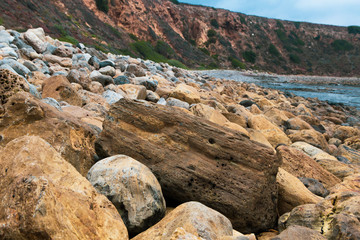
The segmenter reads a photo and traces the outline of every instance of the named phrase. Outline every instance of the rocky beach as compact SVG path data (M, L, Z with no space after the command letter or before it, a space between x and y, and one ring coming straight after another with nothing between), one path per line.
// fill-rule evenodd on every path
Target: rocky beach
M360 239L360 112L357 106L327 102L257 85L253 82L226 79L223 74L215 78L208 72L190 71L162 63L103 52L81 44L73 45L47 36L42 28L28 29L22 33L0 26L0 239L88 239L139 240L144 239L179 240L235 240ZM358 87L358 79L348 78L337 84ZM306 84L311 78L288 77L297 83ZM324 78L329 83L333 82L332 77Z

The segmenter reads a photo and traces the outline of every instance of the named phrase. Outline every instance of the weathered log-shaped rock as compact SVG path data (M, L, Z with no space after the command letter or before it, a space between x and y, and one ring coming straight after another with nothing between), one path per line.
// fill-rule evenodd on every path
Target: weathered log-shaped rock
M101 157L106 157L118 154L124 154L138 160L150 168L159 181L166 199L179 202L198 201L222 213L232 221L234 228L244 233L260 231L272 227L276 218L277 191L276 186L276 174L280 163L272 149L251 140L237 131L222 127L209 121L189 114L185 114L180 110L166 106L126 99L122 99L111 106L107 119L104 123L104 128L96 144L97 153Z

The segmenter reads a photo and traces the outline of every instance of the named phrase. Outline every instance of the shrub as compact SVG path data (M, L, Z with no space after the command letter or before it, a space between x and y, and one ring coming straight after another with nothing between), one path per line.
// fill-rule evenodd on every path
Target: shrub
M110 28L111 31L116 37L121 39L122 37L121 33L114 27L109 24L105 24Z
M283 31L279 29L275 30L275 31L278 37L281 41L286 41L287 39L286 33Z
M3 25L4 21L2 20L4 19L0 17L0 25Z
M243 57L247 62L254 63L255 63L256 59L256 54L252 51L246 51L243 53Z
M153 47L149 42L143 41L138 41L131 44L131 45L135 51L136 51L141 54L144 58L149 59L156 62L165 62L167 59L163 56L155 51Z
M276 20L276 26L280 29L284 29L284 26L280 20Z
M211 22L211 25L217 29L219 28L219 25L217 20L215 19L211 19L210 24Z
M167 58L171 58L175 56L175 51L171 48L172 47L165 42L160 40L158 41L157 42L155 48L156 52L157 52L162 55L166 57Z
M54 26L58 32L59 32L62 37L64 37L68 35L68 32L64 29L62 25L55 24Z
M173 3L176 4L180 4L178 0L169 0Z
M196 41L194 39L190 39L189 42L191 45L196 46Z
M336 40L330 45L337 51L348 51L353 49L354 48L352 44L345 40Z
M298 28L299 30L301 23L301 22L294 22L294 24L297 30Z
M348 28L348 32L351 34L360 34L360 26L349 26Z
M290 54L290 56L289 57L292 62L298 64L302 61L301 60L299 56L295 54Z
M138 41L138 40L137 36L131 33L129 33L129 36L132 40L137 41Z
M210 52L205 48L199 48L201 51L207 55L210 55Z
M215 37L217 34L215 30L211 29L209 29L207 33L207 36L210 38Z
M269 51L268 49L269 53L277 57L281 56L280 55L280 52L278 50L275 46L276 45L270 44L269 49Z
M63 36L58 39L61 41L63 41L68 42L74 45L76 45L80 42L78 40L71 36L67 35L65 36Z
M245 17L244 17L240 15L240 22L245 25L247 24Z
M171 59L166 61L168 64L179 68L188 69L184 64L179 61L174 59Z
M109 9L108 2L108 0L96 0L96 5L98 9L99 10L104 12L107 13Z
M236 58L231 56L231 57L228 58L228 59L231 63L234 68L246 69L244 68L246 67L245 64L240 61Z

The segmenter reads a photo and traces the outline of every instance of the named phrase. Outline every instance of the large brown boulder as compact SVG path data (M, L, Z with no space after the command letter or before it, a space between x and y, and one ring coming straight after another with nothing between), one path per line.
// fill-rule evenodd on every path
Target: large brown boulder
M313 159L300 150L291 147L285 146L280 146L276 149L278 157L283 161L281 167L288 172L297 177L313 178L319 181L325 185L325 187L331 187L335 185L340 182L340 179L335 176L331 173L326 170L318 163Z
M106 197L98 193L87 180L78 173L75 168L63 159L60 154L53 149L49 143L36 136L24 136L11 141L0 153L0 168L4 171L0 171L0 239L11 239L15 240L32 239L115 239L128 240L127 230L116 209Z
M329 147L327 142L324 136L320 133L319 132L312 129L307 129L303 130L288 130L289 135L288 136L291 140L293 142L303 141L321 149L327 152L329 152Z
M9 70L5 69L0 69L0 105L6 103L10 97L20 91L24 91L29 92L29 87L24 78L22 78Z
M124 154L138 160L150 168L160 182L165 198L180 202L184 202L196 200L222 213L231 220L235 228L243 232L254 232L272 227L276 218L276 205L277 201L276 176L279 161L272 150L256 142L250 140L237 131L222 127L209 121L193 116L175 108L144 102L123 99L112 106L104 123L104 128L96 145L99 156L104 157L120 154Z
M82 99L75 90L67 79L66 77L59 75L58 76L54 76L49 78L43 82L42 87L42 96L43 98L50 97L55 99L58 101L64 101L72 105L81 106L82 106Z
M0 146L4 146L10 141L21 136L30 135L40 136L52 145L62 156L66 160L72 164L84 177L95 162L94 158L95 152L94 146L95 136L95 132L87 125L83 123L76 118L64 112L60 112L56 108L44 103L25 92L20 92L10 98L4 106L4 112L0 116L0 130L2 141L0 141Z

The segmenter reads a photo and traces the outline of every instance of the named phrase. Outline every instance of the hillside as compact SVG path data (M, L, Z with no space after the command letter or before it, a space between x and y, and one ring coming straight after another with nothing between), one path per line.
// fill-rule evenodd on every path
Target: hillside
M47 1L21 0L15 2L11 0L2 0L0 4L2 9L1 16L4 26L19 29L31 27L43 27L48 34L74 43L78 40L101 50L149 58L156 61L170 61L173 65L181 66L180 62L191 68L247 68L284 74L296 74L350 76L360 76L360 34L349 33L348 28L299 22L282 21L246 15L225 10L185 4L175 4L167 0L135 0L109 0L108 10L99 11L94 0L65 0L60 2L52 0Z

